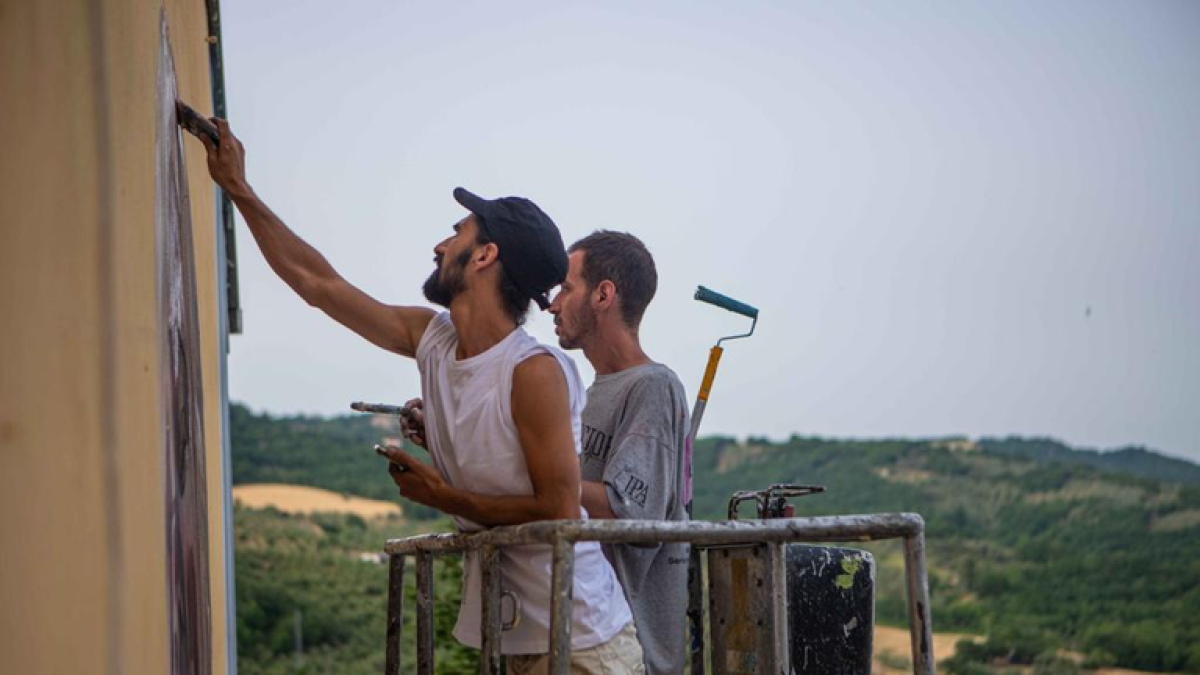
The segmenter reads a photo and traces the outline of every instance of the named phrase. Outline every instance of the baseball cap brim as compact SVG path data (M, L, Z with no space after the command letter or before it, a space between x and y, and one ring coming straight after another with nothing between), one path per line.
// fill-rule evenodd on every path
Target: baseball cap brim
M461 187L456 187L453 192L453 196L456 201L465 208L472 212L482 216L491 210L489 201L484 199Z

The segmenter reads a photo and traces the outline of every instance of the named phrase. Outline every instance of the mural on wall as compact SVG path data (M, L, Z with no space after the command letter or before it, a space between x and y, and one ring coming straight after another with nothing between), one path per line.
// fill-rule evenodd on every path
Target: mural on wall
M171 670L172 675L209 675L212 671L206 479L200 340L189 198L185 162L175 106L178 91L165 11L161 15L160 46L157 85L156 174L156 249L164 431L164 463L166 483L166 544Z

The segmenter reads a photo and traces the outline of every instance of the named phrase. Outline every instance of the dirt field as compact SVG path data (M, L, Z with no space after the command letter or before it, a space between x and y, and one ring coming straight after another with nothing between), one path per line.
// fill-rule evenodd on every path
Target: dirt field
M873 673L880 675L898 675L902 673L911 673L910 658L911 650L910 635L907 629L876 625L874 637L874 654ZM934 656L938 662L953 655L957 641L971 636L949 633L935 633L933 637ZM901 663L907 664L902 667L895 667Z
M364 518L373 518L402 514L399 504L350 496L322 489L302 486L274 484L236 485L233 489L233 500L246 507L257 509L272 507L287 513L304 514L323 512L352 513Z
M875 629L873 663L872 671L874 675L898 675L911 673L910 658L911 650L909 633L907 629L876 625ZM933 637L935 659L939 662L954 655L957 642L961 639L974 637L966 635L949 633L935 633ZM1139 671L1111 668L1105 668L1094 671L1083 671L1093 675L1163 675ZM1015 673L1023 671L1014 667L1010 669Z

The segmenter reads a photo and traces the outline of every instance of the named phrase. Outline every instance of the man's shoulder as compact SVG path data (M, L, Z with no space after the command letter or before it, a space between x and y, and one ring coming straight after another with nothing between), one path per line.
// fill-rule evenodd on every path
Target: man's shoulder
M639 368L629 387L631 395L638 394L644 395L648 394L652 395L683 394L683 386L677 374L666 365L655 362Z
M448 311L442 311L433 315L421 335L416 346L415 356L419 367L423 368L426 362L436 354L443 353L456 347L457 343L457 333Z
M542 351L535 351L525 356L513 366L514 376L519 377L537 377L541 375L553 374L561 372L561 368L554 354Z
M565 380L573 401L577 400L581 410L585 388L577 366L572 358L556 347L540 342L519 327L523 334L519 344L516 348L516 362L513 370L515 379L526 371L547 373L558 371Z

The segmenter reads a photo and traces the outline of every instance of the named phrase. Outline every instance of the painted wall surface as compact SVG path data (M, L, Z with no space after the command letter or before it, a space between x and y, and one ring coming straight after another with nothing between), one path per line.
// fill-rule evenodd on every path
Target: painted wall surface
M201 1L108 0L104 2L4 0L0 4L0 117L5 123L5 150L0 157L0 448L0 672L35 674L91 673L160 675L169 671L164 521L163 416L155 249L155 167L156 89L161 11L165 8L172 38L179 92L200 112L211 110L205 6ZM200 145L188 137L184 143L190 195L200 331L207 485L214 673L225 673L225 592L221 473L218 299L213 194Z

